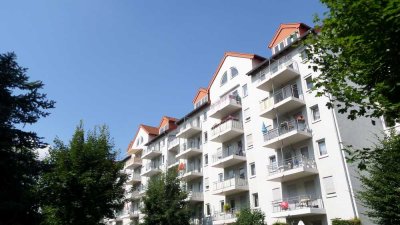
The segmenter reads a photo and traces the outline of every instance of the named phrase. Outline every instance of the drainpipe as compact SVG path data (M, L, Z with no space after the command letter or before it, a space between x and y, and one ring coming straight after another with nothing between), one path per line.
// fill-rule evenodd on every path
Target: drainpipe
M352 185L350 179L350 175L348 167L345 161L345 155L343 150L342 149L344 148L342 140L340 134L336 116L333 108L331 108L331 111L334 122L336 135L337 137L338 143L341 149L340 149L342 157L341 158L342 163L344 168L345 168L345 175L349 192L350 198L351 200L353 213L354 217L360 218L357 210L356 209L356 204L355 197ZM329 95L329 100L331 100L331 95Z

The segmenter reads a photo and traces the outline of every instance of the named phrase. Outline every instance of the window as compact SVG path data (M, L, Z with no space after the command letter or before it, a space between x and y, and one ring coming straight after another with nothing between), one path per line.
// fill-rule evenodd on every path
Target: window
M239 168L239 178L244 179L245 179L245 172L244 168Z
M204 132L204 142L205 144L208 140L208 136L207 132Z
M278 51L279 53L279 46L277 45L272 49L274 49L274 53L275 55Z
M209 178L204 178L204 180L205 190L209 190Z
M242 86L243 97L246 97L248 94L247 84L246 84Z
M320 114L318 105L315 105L310 108L311 110L311 112L313 120L314 121L320 120Z
M281 200L281 189L279 188L276 188L272 189L272 195L273 201L277 201Z
M250 112L249 108L246 108L244 111L244 118L246 123L251 121L250 113L249 110Z
M246 137L247 147L249 149L253 148L253 141L252 134L248 134Z
M221 212L224 212L224 204L225 206L224 201L223 199L221 202L220 200L220 208Z
M205 165L208 165L208 154L205 154L204 157L204 161Z
M327 177L323 177L323 181L325 189L326 194L334 194L336 193L333 179L333 176L329 176Z
M256 175L256 171L255 164L254 162L250 164L250 172L251 176L255 176Z
M319 150L320 156L323 156L328 154L327 151L326 146L324 138L323 140L317 141Z
M211 215L211 210L210 205L208 202L206 205L206 215L209 216Z
M300 52L300 57L303 62L306 60L307 60L308 57L306 51L304 50Z
M312 76L311 75L305 78L307 90L311 90L309 89L313 88Z
M283 40L280 44L279 42L279 47L281 51L284 47L284 43Z
M258 193L253 193L253 203L254 207L259 207L259 202Z
M237 76L238 75L238 71L235 67L231 67L230 69L231 75L231 79Z
M227 81L227 72L225 72L222 76L221 80L220 81L220 86L223 86Z
M204 112L203 115L203 121L207 121L207 112Z
M223 181L223 173L219 173L218 176L218 181L221 182Z

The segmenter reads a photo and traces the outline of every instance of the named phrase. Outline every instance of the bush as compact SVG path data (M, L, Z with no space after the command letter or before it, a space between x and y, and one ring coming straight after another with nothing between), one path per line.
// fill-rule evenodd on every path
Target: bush
M352 219L348 220L338 219L340 218L334 218L336 219L332 219L332 225L361 225L361 221L357 218Z
M264 225L265 215L262 211L256 210L252 210L247 208L240 210L235 225Z
M288 223L282 222L276 222L271 225L290 225Z

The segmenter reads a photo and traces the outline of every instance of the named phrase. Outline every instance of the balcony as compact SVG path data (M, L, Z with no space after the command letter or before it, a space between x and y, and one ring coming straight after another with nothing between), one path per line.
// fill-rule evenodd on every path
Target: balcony
M324 207L323 202L321 197L310 196L306 195L301 195L303 196L298 196L284 199L277 201L272 202L272 212L271 216L274 218L289 217L295 217L317 215L321 215L326 214Z
M201 132L202 131L200 122L201 121L192 119L185 122L183 124L180 128L179 132L176 136L179 138L188 138L193 136Z
M202 202L204 201L204 197L203 192L193 191L189 191L188 194L188 201L195 202Z
M305 103L303 99L303 95L300 95L296 85L289 85L285 87L274 92L274 94L269 98L265 99L260 102L260 116L270 119L273 119L277 114L282 115L286 113L290 112L303 106L305 106Z
M153 147L146 149L143 154L141 158L144 159L152 159L156 157L161 155L162 154L158 146L153 146Z
M179 138L174 137L174 138L168 140L168 145L167 149L168 151L177 152L179 148Z
M202 144L198 141L192 140L188 140L188 142L184 143L180 146L180 150L179 152L176 156L177 159L186 159L202 154L201 145Z
M264 142L263 146L265 147L277 149L278 148L287 146L304 140L308 139L312 137L311 131L308 127L304 119L300 120L291 120L282 122L279 127L275 128L264 133Z
M235 177L236 178L232 178L222 181L213 183L213 194L218 195L229 195L247 191L249 190L248 186L248 182L247 179L243 178Z
M213 126L211 130L211 135L210 140L216 142L222 143L232 139L241 135L245 132L243 130L243 126L242 122L234 118L231 117L219 124Z
M212 217L213 224L223 225L228 224L233 224L236 222L237 216L240 212L240 210L246 208L251 208L247 205L243 205L230 210L226 212L214 212L213 216Z
M131 194L131 198L134 200L137 200L143 197L145 194L147 190L147 187L143 185L138 186Z
M153 176L162 172L161 167L162 169L162 165L160 165L156 163L149 163L144 167L142 168L142 172L141 176L145 176L149 177Z
M301 156L298 156L291 158L268 166L268 174L267 181L273 181L284 182L294 180L301 178L318 174L318 172L315 161L314 159Z
M256 84L257 89L258 88L269 92L273 90L273 87L278 87L282 86L300 75L298 67L297 62L290 60L289 61L285 60L278 60L277 62L273 63L268 67L263 70L259 73L258 84Z
M241 109L241 100L239 96L231 95L226 95L219 100L213 104L212 104L208 113L209 117L220 119L232 114L233 113Z
M132 148L128 150L128 154L131 155L136 154L142 151L143 150L142 147L132 147Z
M141 166L142 164L142 159L137 157L130 157L132 158L128 160L126 164L126 168L130 169L134 169Z
M241 147L235 146L231 146L233 147L225 148L222 152L221 148L218 149L216 154L212 156L212 163L213 161L212 167L221 168L225 168L241 163L246 162L246 157Z
M129 213L130 218L139 218L140 213L141 213L139 209L134 209L136 210L131 210Z
M202 177L203 176L202 167L198 165L197 166L189 164L185 170L183 171L181 171L180 179L187 182L188 181L198 178Z
M129 178L127 183L131 185L138 183L142 182L141 181L141 177L140 174L136 173L131 173L129 176Z
M174 157L175 158L171 158L167 160L167 168L169 169L171 168L179 165L179 160Z

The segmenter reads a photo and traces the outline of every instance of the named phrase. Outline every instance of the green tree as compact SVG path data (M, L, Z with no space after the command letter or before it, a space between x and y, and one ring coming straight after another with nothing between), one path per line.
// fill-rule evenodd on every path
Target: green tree
M106 126L97 127L85 137L85 133L82 122L76 129L71 141L68 145L63 144L60 140L56 140L54 148L51 148L49 157L45 159L46 169L40 180L40 186L43 200L41 206L43 214L44 220L43 224L56 225L89 225L102 224L103 218L114 218L114 212L122 208L124 203L124 184L128 177L121 171L123 164L115 160L116 154Z
M37 160L37 156L34 150L45 146L40 137L34 132L28 131L21 129L27 124L34 124L41 118L49 115L48 109L54 108L54 101L48 100L46 94L40 92L44 85L41 81L30 81L27 73L27 69L19 66L14 53L8 53L4 54L0 54L0 170L3 171L0 175L0 224L11 224L15 225L30 224L37 224L39 220L37 191L35 187L40 170L40 165Z
M358 193L358 197L364 205L368 208L367 215L380 225L385 225L400 224L400 170L399 164L400 154L400 135L395 135L394 130L391 135L385 136L376 147L367 150L367 148L351 152L350 161L355 162L363 161L365 168L366 174L361 174L360 178L363 188L363 190Z
M188 197L187 193L181 188L176 169L170 169L164 174L151 178L148 184L146 194L143 199L144 207L142 211L145 215L142 225L189 225L190 215L190 211L188 207L187 197Z
M389 123L399 120L400 106L400 38L400 0L321 0L328 10L322 19L316 17L316 23L315 30L319 31L317 35L310 35L306 43L313 47L307 49L308 57L314 70L322 73L315 80L315 86L317 90L317 96L326 95L331 95L331 100L327 105L331 107L337 107L341 113L349 113L349 119L354 119L359 116L376 117L384 115Z
M265 215L262 211L258 210L255 210L253 211L247 208L245 209L240 210L239 215L236 222L236 225L264 225Z

